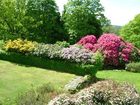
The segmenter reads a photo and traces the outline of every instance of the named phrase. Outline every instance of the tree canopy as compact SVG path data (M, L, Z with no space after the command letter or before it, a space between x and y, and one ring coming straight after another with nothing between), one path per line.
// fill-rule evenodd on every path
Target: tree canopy
M98 37L102 32L102 26L106 25L107 21L108 22L103 13L104 9L101 4L100 1L101 0L69 0L67 4L64 7L64 11L62 16L64 23L65 21L65 26L70 36L70 41L73 43L78 40L83 36L87 34L93 34L97 36Z
M138 14L138 16L137 14L133 20L132 20L127 24L123 27L122 28L120 32L120 33L122 37L130 42L131 42L136 46L140 48L140 14Z
M0 0L0 33L1 35L4 34L3 38L4 37L8 38L4 35L6 34L9 36L16 37L26 38L32 40L40 41L45 42L52 43L58 40L63 40L65 39L63 27L63 23L60 18L60 14L54 0Z

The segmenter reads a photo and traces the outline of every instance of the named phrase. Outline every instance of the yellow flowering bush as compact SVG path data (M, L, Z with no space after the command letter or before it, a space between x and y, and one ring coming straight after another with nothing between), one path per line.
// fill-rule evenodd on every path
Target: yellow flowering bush
M35 48L36 43L31 41L19 39L14 40L13 41L11 40L7 41L4 46L4 49L7 51L11 51L23 53L27 53L32 52Z

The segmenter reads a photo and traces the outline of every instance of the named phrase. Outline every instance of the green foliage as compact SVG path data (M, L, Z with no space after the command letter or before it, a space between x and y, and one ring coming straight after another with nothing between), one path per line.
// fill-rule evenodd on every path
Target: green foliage
M62 72L65 72L78 75L83 75L81 76L92 73L93 76L95 76L95 73L96 75L98 69L97 68L96 66L88 65L84 65L76 63L73 63L66 61L59 59L61 60L55 59L47 59L46 57L46 59L33 56L29 55L29 56L22 55L17 53L13 53L12 52L8 53L0 53L0 59L12 62L19 64L25 65L38 67L47 69L54 70Z
M70 36L70 43L74 43L79 40L79 39L85 35L89 34L93 34L97 36L99 36L102 32L101 25L101 21L99 20L103 18L101 17L105 15L102 14L103 10L103 8L100 3L99 0L83 0L85 1L79 0L69 0L67 4L65 5L64 10L62 17L63 20L65 24L65 27L68 32Z
M136 35L131 34L133 35L129 36L129 38L127 38L128 41L133 43L136 47L140 48L140 34Z
M59 40L63 40L67 37L65 36L64 35L63 24L61 20L60 19L60 13L58 12L58 8L55 3L54 0L29 0L27 4L26 16L29 17L26 20L26 26L30 33L30 38L33 39L31 38L41 41L51 43L57 42L55 41Z
M11 38L21 37L21 35L25 35L27 32L27 31L23 24L25 16L25 10L26 0L1 0L0 3L0 29L1 39L5 39L4 40Z
M131 63L127 64L125 69L128 71L133 72L139 72L140 74L140 62L136 62L138 63Z
M0 40L0 49L2 49L4 45L4 41L2 40Z
M18 97L17 97L16 101L18 102L15 104L20 105L44 105L48 103L51 98L52 98L56 95L59 95L57 94L61 92L57 92L54 88L54 87L50 85L52 84L46 84L42 86L41 86L36 89L33 88L33 89L25 93Z
M0 34L1 34L0 38L5 40L10 39L20 38L24 38L32 40L41 41L49 43L53 43L59 40L66 40L68 36L64 36L65 32L65 30L63 30L63 23L60 19L60 14L58 11L58 9L54 0L0 0Z
M103 27L103 32L106 33L113 33L117 35L119 35L119 31L120 33L121 26L112 25L108 25L108 26Z
M140 38L140 14L138 14L135 18L123 27L122 28L120 32L120 33L122 37L130 42L132 42L136 47L140 48L140 40L139 42Z
M68 42L64 41L58 41L54 44L56 44L63 47L69 47L70 45Z

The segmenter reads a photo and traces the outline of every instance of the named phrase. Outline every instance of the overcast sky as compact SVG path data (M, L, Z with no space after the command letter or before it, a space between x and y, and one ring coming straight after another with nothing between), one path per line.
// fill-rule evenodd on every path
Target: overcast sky
M136 14L140 13L140 0L101 0L101 3L105 9L105 13L104 13L107 18L110 19L112 24L115 25L124 25L128 23L129 21L133 19ZM63 10L63 5L67 3L68 0L56 0L56 2L59 7L60 12L64 11Z

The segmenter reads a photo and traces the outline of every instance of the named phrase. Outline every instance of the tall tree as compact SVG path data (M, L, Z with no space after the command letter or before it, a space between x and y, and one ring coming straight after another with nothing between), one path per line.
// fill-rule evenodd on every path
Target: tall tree
M120 31L121 36L128 41L133 43L136 47L140 48L140 14L136 15L134 19L129 22L129 23L122 27L122 29Z
M102 12L104 11L104 10L99 0L69 0L67 4L64 7L64 11L62 17L63 20L65 24L65 28L66 28L70 36L70 41L71 43L75 43L78 40L83 36L87 34L94 34L98 37L102 32L102 26L106 25L105 24L105 17Z
M40 40L46 42L52 43L58 40L62 40L66 38L65 37L63 31L63 24L61 20L60 19L60 12L59 14L58 9L55 2L52 0L29 0L27 4L26 16L28 17L26 22L27 22L26 26L30 33L32 39L33 38L39 38L36 40Z
M27 0L0 0L0 15L1 13L0 18L0 34L4 36L1 37L6 37L3 39L8 38L13 38L20 37L26 34L27 32L26 27L24 27L23 22L24 24L25 14L26 4Z
M57 42L55 41L59 40L65 40L66 38L63 28L63 23L60 18L60 14L58 11L58 9L54 0L0 0L0 34L7 38L7 37L12 36L12 38L18 37L22 38L26 38L32 40L41 41L51 43Z

